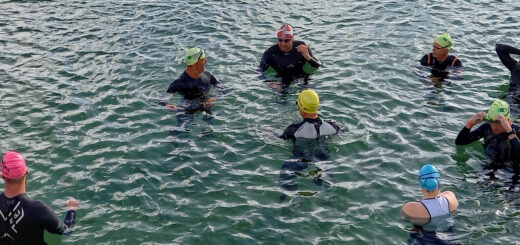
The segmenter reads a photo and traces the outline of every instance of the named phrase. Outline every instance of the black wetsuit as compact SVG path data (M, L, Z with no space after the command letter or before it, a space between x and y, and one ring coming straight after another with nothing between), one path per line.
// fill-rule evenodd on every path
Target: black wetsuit
M492 131L490 124L487 122L472 131L465 127L460 131L455 141L456 145L466 145L482 138L484 138L484 147L486 155L489 157L494 167L503 166L505 162L512 161L514 170L518 175L520 160L520 141L518 137L510 140L509 141L507 133L495 134ZM520 127L514 124L511 126L515 131L520 133Z
M512 110L514 110L512 114L517 114L520 110L519 106L520 102L520 63L511 57L511 53L512 54L520 55L520 49L515 48L509 45L497 44L495 49L498 56L503 64L510 70L511 74L511 80L509 88L509 91L504 100L510 105Z
M293 41L293 48L289 52L285 53L281 50L277 44L269 48L264 53L259 68L262 73L270 72L268 70L273 70L276 72L277 76L282 78L282 82L288 83L298 78L306 78L321 66L319 62L313 55L309 48L309 53L312 58L308 61L304 58L302 54L297 51L298 46L305 43L301 41Z
M198 79L193 79L184 71L179 78L172 82L167 89L166 93L173 93L178 92L184 97L180 104L186 111L193 111L203 109L203 104L208 98L208 94L212 85L219 88L219 94L225 93L225 88L210 71L203 71ZM164 97L161 98L159 103L162 105L166 105L167 103Z
M448 67L462 67L462 62L456 56L450 55L442 62L438 61L437 59L433 57L433 53L429 53L425 55L424 55L420 61L420 64L424 66L430 66L435 69L438 70L444 70Z
M0 196L0 244L4 245L13 244L45 244L43 231L46 230L51 233L62 234L69 232L75 223L76 212L72 210L68 210L64 223L59 219L50 207L41 201L33 200L25 194L18 195L12 198L7 198L3 192Z
M301 122L292 124L286 128L280 138L285 139L291 139L294 145L292 157L282 165L279 179L279 183L284 189L291 190L297 190L297 184L294 179L297 177L300 172L308 167L308 162L319 161L323 161L329 159L329 152L325 138L332 135L337 134L340 129L338 124L331 120L323 120L319 118L313 119L305 119ZM319 176L315 176L314 181L317 185L321 185L322 181Z

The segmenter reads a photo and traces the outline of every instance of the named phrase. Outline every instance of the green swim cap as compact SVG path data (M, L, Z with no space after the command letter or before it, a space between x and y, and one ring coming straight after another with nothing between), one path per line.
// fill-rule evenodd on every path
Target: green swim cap
M185 62L187 65L191 65L195 64L198 60L206 58L204 51L200 48L194 47L195 48L190 48L186 51L185 56Z
M510 108L507 102L499 99L493 102L490 107L487 114L485 119L489 121L490 120L494 121L495 120L496 120L499 115L503 115L507 118L510 119Z
M299 108L303 111L307 113L317 113L319 106L319 98L316 92L312 90L308 89L306 89L300 93L297 100L297 104Z
M450 50L453 43L452 39L449 34L445 33L443 33L435 38L434 42L438 44L442 47L447 49Z

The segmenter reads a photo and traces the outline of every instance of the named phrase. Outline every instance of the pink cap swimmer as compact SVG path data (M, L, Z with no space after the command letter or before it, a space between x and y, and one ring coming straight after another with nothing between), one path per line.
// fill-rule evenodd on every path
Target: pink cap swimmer
M2 176L7 179L17 179L23 176L28 172L27 169L26 163L24 158L22 155L15 151L8 151L4 156L2 161L1 168Z
M282 39L287 38L292 38L293 36L293 28L288 24L283 24L280 28L277 34L278 38Z

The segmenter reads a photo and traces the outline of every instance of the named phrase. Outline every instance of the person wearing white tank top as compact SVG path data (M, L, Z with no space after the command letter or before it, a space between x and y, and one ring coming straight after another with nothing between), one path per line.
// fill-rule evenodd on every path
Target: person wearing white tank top
M445 191L440 194L440 174L438 170L435 166L427 164L423 166L419 172L419 182L423 196L423 201L407 202L401 210L401 213L415 224L422 225L429 223L432 218L446 215L455 211L458 206L458 202L454 193L450 191Z

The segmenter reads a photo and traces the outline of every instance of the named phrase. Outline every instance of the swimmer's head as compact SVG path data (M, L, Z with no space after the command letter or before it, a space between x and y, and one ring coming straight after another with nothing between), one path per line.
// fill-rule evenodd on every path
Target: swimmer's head
M436 43L441 47L446 49L451 50L451 49L453 42L453 41L449 34L445 33L443 33L436 37L434 41Z
M419 183L422 188L428 191L432 191L438 189L440 184L440 176L439 172L435 166L427 164L422 167L419 172Z
M28 173L27 166L24 158L22 155L15 151L8 151L4 156L2 160L1 167L2 177L6 179L10 179L12 180L17 179L24 176L24 175Z
M278 46L282 52L286 53L291 51L293 47L294 36L293 33L293 29L290 25L286 24L283 24L280 28L277 33L277 42Z
M201 48L193 47L195 48L190 48L186 51L185 56L185 63L188 65L192 65L196 63L201 59L205 59L206 57L206 56L204 52Z
M312 90L308 89L302 91L299 95L297 100L297 104L300 110L306 113L313 114L313 113L317 113L319 107L320 101L319 103L319 98L316 92Z
M488 121L495 121L499 115L502 115L508 119L510 119L510 108L507 102L499 99L493 102L490 107L487 114L485 119Z

